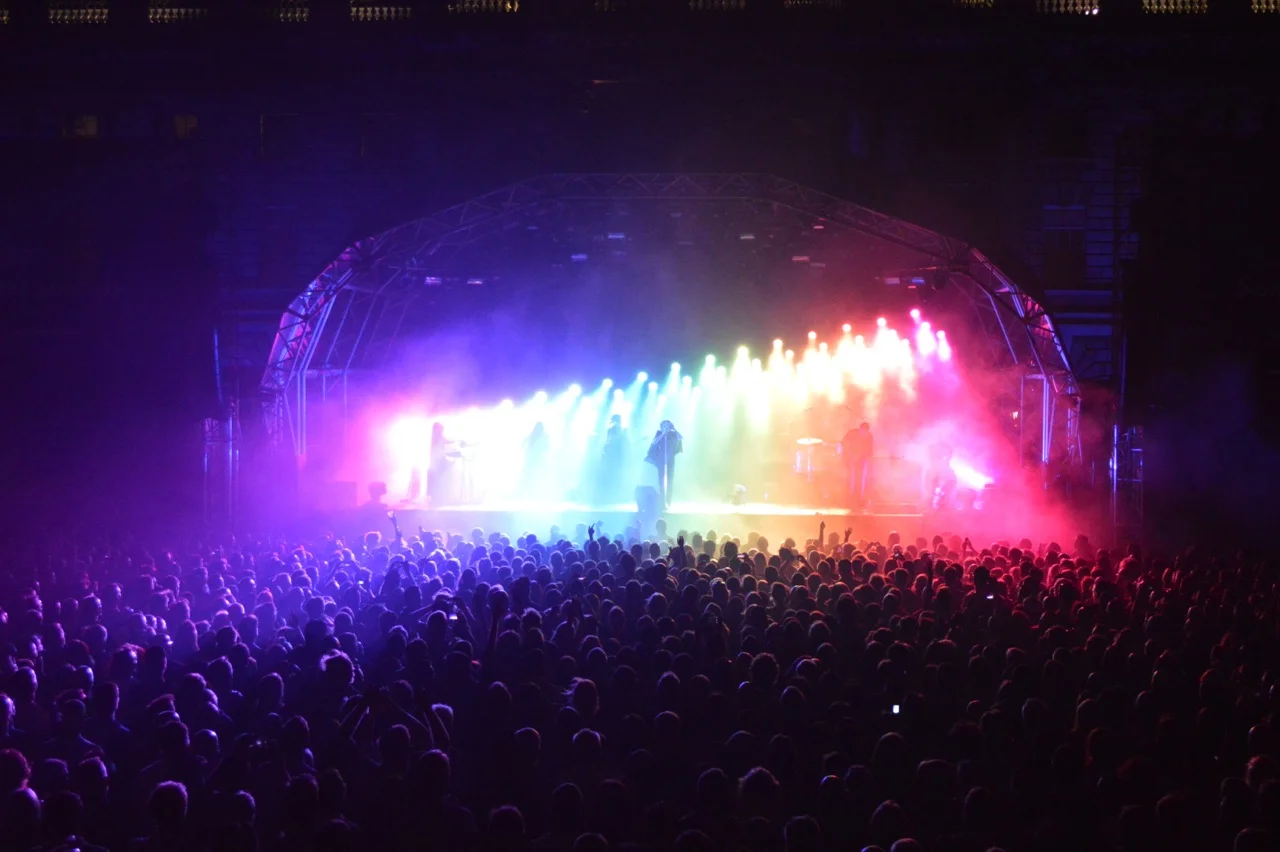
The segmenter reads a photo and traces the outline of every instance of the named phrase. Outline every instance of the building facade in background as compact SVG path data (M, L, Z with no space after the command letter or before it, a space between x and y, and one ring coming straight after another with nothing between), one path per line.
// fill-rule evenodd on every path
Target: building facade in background
M283 306L337 252L356 239L522 178L551 171L753 171L775 173L971 241L997 260L1055 312L1079 378L1115 390L1121 380L1121 317L1141 246L1135 215L1162 125L1190 122L1248 136L1273 121L1266 80L1273 79L1273 0L1041 0L940 3L736 2L641 3L637 0L411 0L385 4L328 0L209 2L205 0L0 0L0 134L11 226L0 236L7 261L0 284L25 319L10 331L28 341L59 341L83 320L99 325L99 349L163 323L156 337L203 365L210 317L217 317L221 359L231 375L260 367ZM134 309L141 295L156 306L146 317Z

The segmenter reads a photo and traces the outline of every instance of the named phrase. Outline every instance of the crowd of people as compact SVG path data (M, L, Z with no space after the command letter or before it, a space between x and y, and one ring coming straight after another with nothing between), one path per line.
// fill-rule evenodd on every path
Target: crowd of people
M243 540L165 553L119 543L5 565L0 592L0 850L466 850L760 852L986 850L1258 850L1279 848L1280 770L1276 724L1280 646L1276 563L1188 551L1174 558L1028 540L977 545L958 536L872 542L821 527L794 541L658 530L638 541L587 527L548 535L371 533L309 544Z

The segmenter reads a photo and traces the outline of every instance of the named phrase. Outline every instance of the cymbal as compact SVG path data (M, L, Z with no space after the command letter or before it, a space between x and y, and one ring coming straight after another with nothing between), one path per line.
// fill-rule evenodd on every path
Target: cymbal
M803 446L812 446L819 445L824 443L823 439L815 437L805 437L797 439L796 444Z

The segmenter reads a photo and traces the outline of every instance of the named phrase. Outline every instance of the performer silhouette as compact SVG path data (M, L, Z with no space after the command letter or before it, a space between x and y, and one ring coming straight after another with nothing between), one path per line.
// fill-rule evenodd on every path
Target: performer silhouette
M657 467L659 490L665 509L670 509L672 498L672 486L675 462L675 457L683 451L683 439L670 420L664 420L651 443L645 461Z
M620 415L614 414L610 419L602 452L601 467L601 474L599 482L601 501L607 503L617 502L622 491L623 477L629 466L628 459L628 447L630 440Z
M842 452L845 458L849 476L849 493L856 506L861 509L867 502L868 473L873 450L873 437L869 423L862 422L858 428L849 430L842 440Z
M930 509L937 510L948 508L954 495L957 483L957 476L950 466L953 455L953 448L944 440L939 440L929 447L929 497Z
M524 443L524 466L521 478L521 491L525 499L542 498L548 491L550 452L550 439L545 424L538 420L526 437Z
M433 508L446 502L448 498L448 484L449 463L448 456L449 443L442 422L435 422L432 427L429 450L426 490L429 502Z

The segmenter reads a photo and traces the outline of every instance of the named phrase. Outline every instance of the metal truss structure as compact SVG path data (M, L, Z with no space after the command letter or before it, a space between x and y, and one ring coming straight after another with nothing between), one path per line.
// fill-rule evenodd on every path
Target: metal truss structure
M202 462L204 509L204 521L207 527L233 529L239 518L241 428L239 414L239 401L233 398L227 401L223 418L206 418L203 422L203 451Z
M982 253L966 243L775 176L759 174L552 174L523 181L363 240L347 248L296 297L282 316L261 384L266 420L273 440L302 457L308 452L308 394L346 393L347 379L363 349L386 345L404 319L409 303L421 296L437 269L463 248L498 238L541 209L584 203L619 202L740 203L784 211L910 250L931 270L934 286L952 286L965 292L1000 359L1026 381L1038 381L1041 434L1035 444L1041 463L1080 461L1079 430L1080 394L1064 346L1047 311Z
M1141 427L1131 427L1125 430L1116 424L1113 428L1111 465L1112 471L1111 481L1112 491L1111 495L1112 527L1117 540L1140 540L1145 526L1143 481L1144 477L1144 435Z

